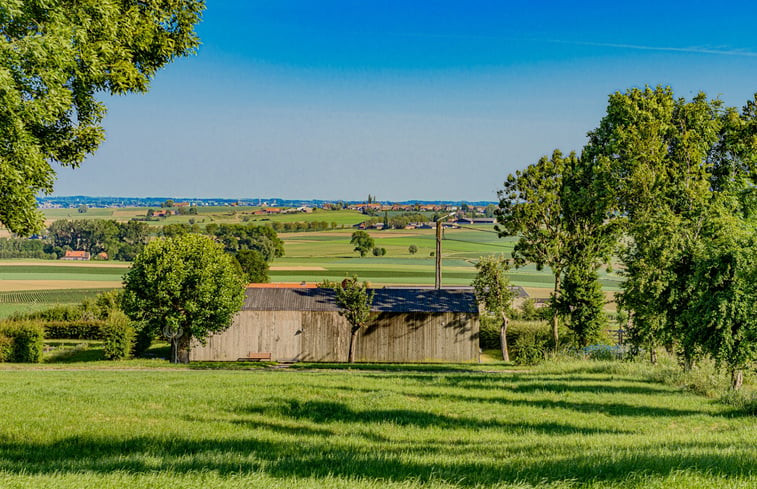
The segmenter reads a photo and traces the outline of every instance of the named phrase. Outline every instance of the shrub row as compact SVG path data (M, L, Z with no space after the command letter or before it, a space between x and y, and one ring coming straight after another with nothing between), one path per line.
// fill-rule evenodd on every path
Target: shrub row
M42 355L44 336L44 330L38 323L30 322L6 322L0 324L0 362L38 363L42 360Z
M45 338L50 339L70 339L93 340L98 340L103 338L103 330L107 323L106 321L98 320L90 321L40 321L39 324L41 324L45 332Z

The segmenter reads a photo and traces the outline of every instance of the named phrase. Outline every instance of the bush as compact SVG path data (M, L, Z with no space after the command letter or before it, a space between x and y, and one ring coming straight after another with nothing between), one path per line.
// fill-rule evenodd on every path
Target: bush
M500 338L500 329L501 323L500 319L487 314L487 315L482 314L480 318L480 325L479 344L481 349L501 349Z
M544 359L552 338L550 325L543 321L528 321L510 320L507 334L509 350L511 358L515 363L525 365L535 365ZM479 343L482 349L501 349L500 334L501 322L499 318L489 315L481 315Z
M95 320L90 321L53 321L43 323L46 339L74 339L93 340L102 339L103 335L103 329L106 323L105 321Z
M10 341L3 341L6 361L21 363L37 363L41 361L42 357L44 334L44 330L40 324L35 322L8 322L0 325L0 337L8 338Z
M4 362L9 361L12 354L13 348L13 339L3 334L0 334L0 363Z
M511 321L508 331L508 339L510 347L511 357L517 364L526 365L534 365L539 363L544 360L549 349L552 340L551 327L547 322L541 321Z
M109 360L120 360L130 358L135 338L135 330L124 313L113 313L102 329L104 342L103 349L104 357Z
M155 338L154 332L144 325L138 325L135 334L135 339L132 351L134 357L143 357L152 344L152 343Z

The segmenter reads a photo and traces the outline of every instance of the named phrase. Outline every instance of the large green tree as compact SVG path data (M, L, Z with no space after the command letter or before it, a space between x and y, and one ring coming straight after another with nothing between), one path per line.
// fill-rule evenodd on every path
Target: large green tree
M512 301L515 293L510 289L510 283L507 274L509 267L508 261L500 257L494 256L481 257L476 265L477 273L472 283L478 302L483 305L487 312L492 314L499 318L501 322L500 332L501 348L504 361L509 362L509 352L507 340L507 332Z
M631 313L633 328L631 338L650 349L660 344L679 348L688 366L702 350L703 338L697 334L689 311L696 298L696 289L692 287L692 278L699 267L700 250L708 247L720 232L708 224L724 216L742 222L741 227L754 231L754 191L757 180L757 128L754 102L749 102L742 113L700 93L691 100L676 98L668 87L629 90L611 95L606 115L597 129L591 132L582 157L590 161L605 184L605 190L596 194L613 196L615 213L625 219L625 246L622 252L625 279L619 299L622 306Z
M134 320L142 322L153 334L166 336L172 340L172 361L184 363L189 362L189 349L193 338L203 344L209 335L229 328L234 314L239 311L243 303L245 281L233 257L209 237L196 234L188 234L171 238L164 238L151 241L137 257L124 280L123 310Z
M528 263L535 263L538 269L548 266L552 273L554 281L553 301L559 299L561 274L567 264L569 237L564 214L564 176L566 169L577 157L573 152L565 158L560 151L555 150L551 158L543 157L535 164L530 165L525 169L509 175L504 183L504 188L498 192L499 204L496 214L498 223L496 227L500 237L514 236L518 238L512 254L516 266L522 266ZM558 314L555 308L552 324L554 347L559 345L558 326Z
M692 273L687 275L691 299L685 312L690 330L689 334L697 339L697 346L729 370L732 389L740 389L743 381L743 371L753 365L757 357L757 237L754 232L743 228L739 229L732 224L719 227L718 236L701 249L693 261Z
M96 150L105 137L102 122L106 110L100 94L120 94L146 91L152 78L158 70L175 58L192 53L199 43L194 28L204 7L203 0L159 0L151 1L125 0L3 0L0 5L0 222L14 233L28 234L41 228L42 218L36 207L36 195L53 191L55 165L77 167Z

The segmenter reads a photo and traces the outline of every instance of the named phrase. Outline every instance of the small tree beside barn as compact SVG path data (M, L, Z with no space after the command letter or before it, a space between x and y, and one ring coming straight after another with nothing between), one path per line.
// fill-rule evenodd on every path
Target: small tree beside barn
M514 294L510 287L510 283L507 276L508 262L501 258L494 256L487 256L480 259L476 266L478 272L472 284L475 290L477 299L486 309L490 313L500 317L502 322L500 330L501 346L504 361L509 361L509 354L506 335L509 322L509 313Z
M371 307L374 296L374 292L368 289L366 282L359 283L357 276L345 279L340 283L324 282L323 287L327 287L333 289L336 295L335 299L336 303L339 308L339 314L344 317L349 323L351 327L351 331L349 343L348 360L349 363L354 363L354 345L356 337L359 331L367 325L371 316Z

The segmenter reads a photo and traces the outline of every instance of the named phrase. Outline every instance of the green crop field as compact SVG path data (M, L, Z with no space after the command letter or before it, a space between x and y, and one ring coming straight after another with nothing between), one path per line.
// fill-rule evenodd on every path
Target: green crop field
M280 233L285 245L285 256L275 260L270 271L271 280L281 282L319 282L323 280L339 280L354 274L376 286L391 285L433 285L435 277L435 234L434 230L405 230L369 231L377 246L386 249L386 255L359 257L350 243L352 228L315 232ZM0 318L18 311L37 310L41 304L70 303L80 302L83 288L103 289L119 287L127 268L110 266L115 262L92 262L68 264L46 260L1 260L0 265L0 291L27 291L33 289L75 289L70 298L39 299L27 302L8 302L0 292ZM476 226L463 229L448 229L444 230L442 280L443 285L469 285L476 273L475 264L479 257L490 254L511 255L514 239L500 239L490 226ZM532 265L511 270L510 276L513 284L525 287L534 297L547 297L552 287L552 279L549 269L538 270ZM600 280L610 299L613 292L619 290L620 278L617 274L601 271ZM323 211L324 215L338 214L344 219L352 219L353 211ZM411 244L417 246L419 252L410 255L408 249ZM319 214L299 214L306 217ZM227 212L229 207L219 208Z
M85 289L31 290L8 291L0 292L0 319L13 315L15 313L27 313L34 312L50 308L56 305L67 304L78 304L88 298L93 298L98 294L111 289L105 288L89 288Z
M205 206L200 206L197 215L182 215L168 216L155 221L147 221L148 226L159 227L169 224L195 222L201 225L206 225L210 223L247 223L264 224L275 221L282 222L303 222L322 221L348 227L370 218L357 211L347 210L330 211L319 209L311 213L292 213L260 216L253 214L259 207ZM47 221L52 221L65 219L69 220L84 219L113 219L119 221L127 221L133 218L144 218L149 208L143 207L125 207L123 208L90 208L86 213L79 213L77 209L41 209ZM160 209L154 206L154 210Z
M509 371L494 363L483 371L467 366L396 366L387 371L351 369L257 369L241 371L150 369L162 361L115 362L112 368L133 370L105 370L104 362L90 362L90 367L66 366L66 370L49 370L53 365L30 367L7 365L0 372L0 488L259 488L649 488L757 488L757 420L711 400L648 381L631 364L588 362L545 366L529 371Z

